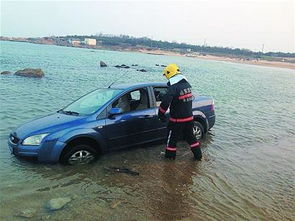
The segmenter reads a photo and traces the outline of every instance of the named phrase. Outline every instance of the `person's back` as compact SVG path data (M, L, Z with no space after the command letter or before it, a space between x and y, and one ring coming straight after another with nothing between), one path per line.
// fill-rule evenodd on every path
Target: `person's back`
M168 127L168 131L167 144L165 154L166 157L175 159L176 155L176 146L178 138L183 134L186 140L190 145L192 151L194 155L195 159L200 160L202 157L202 153L200 147L200 143L196 139L193 132L193 124L192 103L193 97L192 93L191 86L186 79L180 72L178 66L174 64L169 64L164 70L164 74L169 81L168 84L168 89L167 93L164 97L159 107L158 115L161 121L166 121L165 113L170 105L170 115Z
M175 119L182 118L190 117L193 115L192 112L192 98L191 87L187 80L183 79L182 80L171 86L169 87L173 87L175 91L175 95L171 103L170 108L170 112L171 112L170 116Z

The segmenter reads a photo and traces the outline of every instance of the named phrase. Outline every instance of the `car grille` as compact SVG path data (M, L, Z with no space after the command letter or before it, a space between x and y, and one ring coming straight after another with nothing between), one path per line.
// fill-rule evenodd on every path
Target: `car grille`
M21 140L12 134L11 133L9 138L12 143L16 144Z

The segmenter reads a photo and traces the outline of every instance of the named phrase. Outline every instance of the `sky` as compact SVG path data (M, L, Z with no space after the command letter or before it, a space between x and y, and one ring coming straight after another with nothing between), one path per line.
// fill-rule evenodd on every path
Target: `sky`
M1 36L14 37L33 37L75 35L89 35L101 33L118 35L123 34L138 37L146 36L156 40L176 41L199 45L218 46L234 48L244 48L260 52L264 47L264 52L272 51L295 52L295 0L208 0L186 1L154 1L125 1L121 0L105 1L46 1L42 0L36 1L21 1L1 0Z

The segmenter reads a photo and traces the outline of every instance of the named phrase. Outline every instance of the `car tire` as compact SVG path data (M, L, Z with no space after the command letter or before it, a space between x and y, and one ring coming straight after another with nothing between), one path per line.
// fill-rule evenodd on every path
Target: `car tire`
M197 140L199 140L203 138L205 133L204 134L204 129L203 125L199 122L198 121L194 121L193 130L193 132Z
M61 158L61 162L62 164L73 165L88 164L94 162L97 158L97 151L91 146L87 144L79 144L69 148L63 155Z

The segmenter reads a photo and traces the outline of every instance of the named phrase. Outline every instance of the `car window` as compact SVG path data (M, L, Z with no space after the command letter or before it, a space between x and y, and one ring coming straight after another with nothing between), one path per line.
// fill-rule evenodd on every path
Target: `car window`
M140 95L141 97L140 90L135 90L137 91L133 91L130 93L132 100L140 100Z
M168 88L166 87L154 87L154 92L156 100L156 105L159 106L161 102L163 97L167 92Z
M142 88L130 92L124 95L115 101L112 105L112 107L117 107L122 109L123 113L124 113L137 110L141 110L149 108L149 103L147 90L146 88Z
M64 112L70 111L71 112L76 112L81 115L86 115L94 113L96 111L111 99L121 92L122 92L122 90L116 89L102 88L104 89L98 89L89 93L75 101L63 109Z

